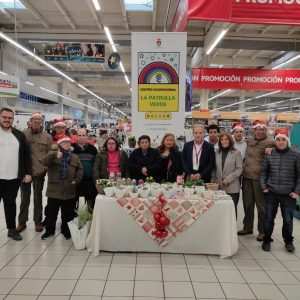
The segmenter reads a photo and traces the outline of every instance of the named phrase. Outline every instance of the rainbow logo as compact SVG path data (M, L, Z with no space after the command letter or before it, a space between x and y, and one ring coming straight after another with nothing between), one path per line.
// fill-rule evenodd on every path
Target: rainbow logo
M154 62L149 64L141 71L141 72L139 76L139 84L161 83L173 84L177 84L179 83L178 76L176 72L169 64L162 62ZM160 78L161 82L158 81L154 78Z

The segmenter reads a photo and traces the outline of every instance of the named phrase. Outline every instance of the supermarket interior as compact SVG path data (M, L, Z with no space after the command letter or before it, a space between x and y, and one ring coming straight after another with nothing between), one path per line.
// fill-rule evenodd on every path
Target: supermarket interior
M299 300L300 288L300 0L0 0L0 299L111 300L284 299Z

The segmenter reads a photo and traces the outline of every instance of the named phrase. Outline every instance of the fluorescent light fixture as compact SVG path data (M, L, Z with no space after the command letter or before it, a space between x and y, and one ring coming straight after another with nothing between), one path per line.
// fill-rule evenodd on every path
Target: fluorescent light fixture
M226 34L228 30L229 29L223 29L220 33L216 38L208 50L207 50L206 54L208 54L209 55L214 49L221 40Z
M25 82L25 83L31 86L34 86L34 84L30 82L26 81Z
M254 106L252 107L247 108L244 110L249 110L260 107L258 106Z
M130 82L127 76L128 75L124 75L125 79L128 85L129 83L130 85Z
M264 110L267 111L274 111L276 109L266 109L268 110Z
M257 99L269 96L270 95L271 95L281 92L281 90L277 90L279 91L276 91L265 94L254 97L254 99Z
M272 70L278 69L279 68L296 60L300 58L300 55L297 55L292 58L282 63L277 66L273 67Z
M130 88L131 93L132 92L132 88Z
M0 71L0 74L4 75L8 75L8 74L2 71Z
M100 11L101 9L100 5L98 1L99 0L92 0L93 3L96 10L96 11Z
M41 89L47 92L63 98L70 101L81 105L92 109L103 113L109 115L109 113L103 111L95 108L96 107L90 106L88 105L73 99L60 94L45 88L41 87L38 87Z
M226 90L215 95L208 99L208 102L214 99L227 93L231 91L231 89L227 89L229 90ZM202 104L196 104L198 105L194 105L192 108L192 109L200 106Z
M110 32L108 27L106 26L105 25L104 30L105 32L110 44L111 45L114 52L117 52L117 50L115 46Z
M284 107L276 108L274 109L276 110L280 110L289 108L289 106Z
M261 107L270 106L276 104L282 103L288 100L281 100L283 101L279 101L266 104L260 106L263 106Z
M123 73L125 73L125 70L122 62L120 62L120 67Z
M296 97L298 98L293 98L286 101L292 101L299 100L300 98L300 97Z

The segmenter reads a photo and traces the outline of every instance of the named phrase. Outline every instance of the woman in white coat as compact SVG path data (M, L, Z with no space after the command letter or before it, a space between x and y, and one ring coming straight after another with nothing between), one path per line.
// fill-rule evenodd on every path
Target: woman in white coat
M219 184L219 187L223 190L229 195L230 195L233 201L235 206L236 215L237 217L237 207L239 199L240 189L240 177L242 174L243 168L242 157L240 152L234 148L234 142L231 135L226 132L220 134L219 141L219 150L217 150L215 154L216 158L215 166L212 177L212 181Z

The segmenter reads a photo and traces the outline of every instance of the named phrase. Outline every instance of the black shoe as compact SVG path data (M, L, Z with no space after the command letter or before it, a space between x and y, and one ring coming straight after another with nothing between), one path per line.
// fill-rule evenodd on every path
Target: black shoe
M262 249L267 252L270 252L271 248L271 244L269 243L263 243L262 245Z
M8 230L8 235L7 233L8 237L9 237L16 241L18 241L22 240L22 236L14 229L12 230Z
M292 242L290 243L285 244L285 247L288 252L294 252L295 250L295 248Z
M65 239L68 240L72 239L71 238L71 234L70 234L64 233L66 234L63 234Z
M48 232L46 231L41 237L42 240L45 240L49 237L54 235L54 233Z

